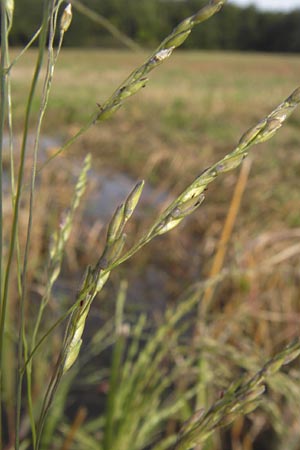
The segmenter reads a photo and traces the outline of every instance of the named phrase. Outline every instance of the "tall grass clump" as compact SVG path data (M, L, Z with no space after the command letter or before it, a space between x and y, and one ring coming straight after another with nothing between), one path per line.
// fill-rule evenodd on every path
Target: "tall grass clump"
M212 0L192 16L183 20L145 61L131 73L109 98L98 106L87 121L62 146L41 162L40 145L55 72L65 36L72 21L72 4L62 0L43 0L42 19L29 43L12 60L8 37L13 24L14 0L1 0L1 79L0 146L1 157L0 238L1 301L0 318L0 441L3 449L92 449L115 450L217 448L222 437L218 429L224 427L245 427L244 416L253 412L259 404L280 437L286 436L280 411L280 403L299 411L299 371L295 365L288 373L285 366L295 360L300 353L300 343L297 338L268 355L261 351L253 338L252 347L247 339L248 355L231 339L219 338L213 327L218 320L225 329L231 322L236 327L235 313L245 322L244 310L232 311L228 314L212 310L213 293L224 280L239 279L272 269L279 261L273 259L253 269L223 266L227 246L250 170L244 161L252 147L273 137L300 103L299 87L254 126L243 134L235 148L199 174L135 239L132 245L126 247L126 231L143 193L144 181L137 182L116 209L108 224L102 251L98 250L98 259L88 264L76 294L67 301L54 302L55 284L61 274L65 252L82 198L85 194L92 157L87 155L79 172L69 207L58 225L40 233L40 260L36 261L35 247L38 218L35 209L41 202L42 181L50 166L82 135L111 117L134 95L148 84L150 73L169 58L175 49L183 44L195 26L210 18L222 8L226 0ZM205 199L206 188L222 175L235 169L242 167L210 275L205 281L198 282L186 289L176 303L167 307L156 330L146 313L127 317L125 310L128 284L123 280L116 295L115 314L99 327L83 350L83 336L92 306L117 267L129 260L154 239L168 233L198 209ZM22 135L19 149L16 142L12 81L15 69L33 43L37 45L36 59L24 109ZM84 407L75 408L76 415L65 410L75 390L90 383L98 386L105 398L99 414L90 415ZM88 363L94 359L106 361L108 353L111 364L88 372ZM99 17L76 0L73 5L99 23ZM3 178L3 167L9 167L10 185L8 196ZM44 220L47 226L53 222L52 210L46 208ZM33 287L42 272L43 283L35 291ZM9 144L9 159L3 152L7 136ZM239 432L249 440L247 449L252 445L246 429ZM290 436L300 435L299 427ZM36 118L35 109L38 103L38 114ZM275 395L264 394L272 390Z

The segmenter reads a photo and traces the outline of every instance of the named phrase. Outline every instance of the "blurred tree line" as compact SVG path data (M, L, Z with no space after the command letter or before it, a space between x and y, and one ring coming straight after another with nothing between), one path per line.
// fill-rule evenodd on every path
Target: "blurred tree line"
M221 13L196 28L183 46L187 49L212 49L281 52L300 52L300 9L289 13L267 12L258 11L254 6L242 8L229 3L223 9ZM180 21L196 12L207 1L197 0L81 0L83 4L110 20L113 24L137 42L144 46L154 46L165 37L172 28ZM80 13L74 7L72 25L65 38L65 45L74 46L87 46L114 47L122 45L103 28ZM36 29L41 13L42 2L38 0L20 0L15 2L15 10L14 27L11 34L11 44L16 45L24 45Z

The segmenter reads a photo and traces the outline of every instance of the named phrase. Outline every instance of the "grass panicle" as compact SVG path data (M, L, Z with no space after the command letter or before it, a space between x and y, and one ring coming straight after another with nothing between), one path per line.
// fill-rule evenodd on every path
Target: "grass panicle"
M149 243L154 238L171 230L181 223L183 219L196 210L201 205L205 198L205 192L209 184L215 180L220 175L237 168L247 156L250 147L271 138L300 103L299 88L297 88L288 98L277 107L257 125L246 132L240 140L238 146L230 153L225 156L200 174L170 205L161 213L147 233L142 236L136 244L123 255L109 262L105 258L105 264L103 268L108 271L124 262L130 258L145 245Z
M199 10L197 13L181 22L159 46L151 56L141 66L134 70L124 82L114 92L105 102L100 105L98 111L92 115L87 123L79 129L77 133L72 137L47 160L40 168L42 168L68 148L94 124L111 118L120 108L123 104L124 100L134 95L146 85L148 81L148 74L171 56L173 50L180 46L187 38L193 28L197 25L208 19L220 10L227 0L211 0L208 4ZM78 7L77 2L73 3Z
M258 400L265 391L264 383L267 377L273 375L280 370L281 367L289 363L299 356L300 352L300 343L298 339L281 352L276 355L265 364L262 369L258 372L248 381L243 378L241 378L235 383L223 394L221 399L211 406L207 412L200 410L185 424L181 430L175 450L188 450L204 442L214 431L216 427L226 426L233 422L239 415L249 414L259 405Z

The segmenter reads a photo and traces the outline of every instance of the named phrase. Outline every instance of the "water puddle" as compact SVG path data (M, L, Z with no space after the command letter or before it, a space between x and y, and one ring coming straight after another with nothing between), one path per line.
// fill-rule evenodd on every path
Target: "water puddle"
M109 221L118 205L124 201L132 189L139 180L133 178L125 173L111 169L96 170L93 168L89 171L88 178L88 183L91 185L90 194L85 200L84 217L84 222L89 225L98 220L105 222ZM142 195L140 205L136 212L138 218L140 218L149 214L153 209L157 209L171 197L168 192L161 191L151 186L146 183ZM45 162L60 146L63 142L58 138L54 138L43 134L40 139L39 152L39 163ZM66 166L66 170L70 173L75 183L83 162L71 158L67 158L63 160L59 159L59 168ZM4 192L8 193L10 186L9 164L4 164L3 176ZM4 135L3 148L4 157L8 163L9 157L9 140L8 135ZM34 144L34 134L28 135L28 154L32 155ZM17 135L14 139L14 148L17 155L21 146L21 136Z
M138 181L134 179L126 174L107 169L96 173L93 169L89 174L89 180L92 185L92 191L86 200L85 212L86 220L90 223L100 219L106 222L111 218L117 206L123 202ZM146 184L141 197L140 204L135 212L135 217L143 218L166 202L170 197L169 193L160 191Z

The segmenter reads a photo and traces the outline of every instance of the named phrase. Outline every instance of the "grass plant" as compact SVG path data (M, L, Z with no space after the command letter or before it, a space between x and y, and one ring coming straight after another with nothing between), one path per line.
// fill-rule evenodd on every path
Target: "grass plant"
M108 225L102 252L95 262L89 262L77 293L67 304L55 303L53 291L62 269L64 255L79 204L87 185L87 173L91 166L90 156L86 157L76 183L73 198L57 232L52 233L48 244L42 243L44 255L35 267L33 261L35 210L41 189L37 181L63 153L92 127L99 127L110 118L134 95L147 85L150 72L166 61L188 37L194 27L215 14L222 8L225 0L212 0L200 10L179 24L152 54L127 77L113 93L59 149L55 149L46 161L39 165L39 149L54 76L64 38L72 19L71 5L61 0L44 0L42 20L29 44L10 63L9 33L13 23L13 0L1 0L1 76L0 153L4 164L3 148L6 129L9 137L10 154L11 204L10 217L4 219L3 204L4 194L3 163L0 170L1 196L0 258L1 282L0 337L0 441L4 449L90 449L116 450L165 449L216 448L217 429L231 424L257 407L267 385L292 408L294 398L300 399L297 383L299 370L289 373L281 372L281 368L295 360L300 352L300 344L297 338L282 351L282 340L269 359L258 351L261 336L254 335L248 358L237 348L233 333L237 319L247 322L247 305L228 304L224 311L212 310L215 291L225 279L251 280L255 286L254 276L299 253L299 245L288 247L253 268L223 267L229 241L249 174L249 166L244 161L251 147L271 139L300 104L300 87L295 90L273 110L245 133L231 152L220 157L192 181L189 176L184 188L127 247L125 229L130 229L132 218L144 189L144 181L139 181L115 211ZM136 323L127 323L124 308L128 286L127 282L121 282L116 302L114 321L108 321L92 338L87 350L82 355L83 337L95 298L101 296L103 288L119 266L130 260L153 240L167 234L198 209L204 200L207 187L225 173L232 171L242 164L242 169L208 280L190 286L175 306L168 306L160 324L154 332L146 314L141 314ZM86 409L79 407L72 423L64 412L76 375L85 382L84 364L113 345L112 360L108 374L101 375L106 396L105 406L100 416L87 419ZM12 79L13 73L36 38L39 44L34 69L25 104L22 138L19 155L15 147ZM266 412L279 434L285 433L280 424L280 412L275 399L265 400ZM36 302L31 284L42 266L46 267L41 293ZM222 380L213 380L213 365L218 365ZM33 148L30 154L29 136L33 128L34 138ZM217 401L212 389L222 391ZM74 2L84 13L92 11L83 9L80 2ZM252 331L247 329L246 348ZM272 331L260 327L259 333Z

